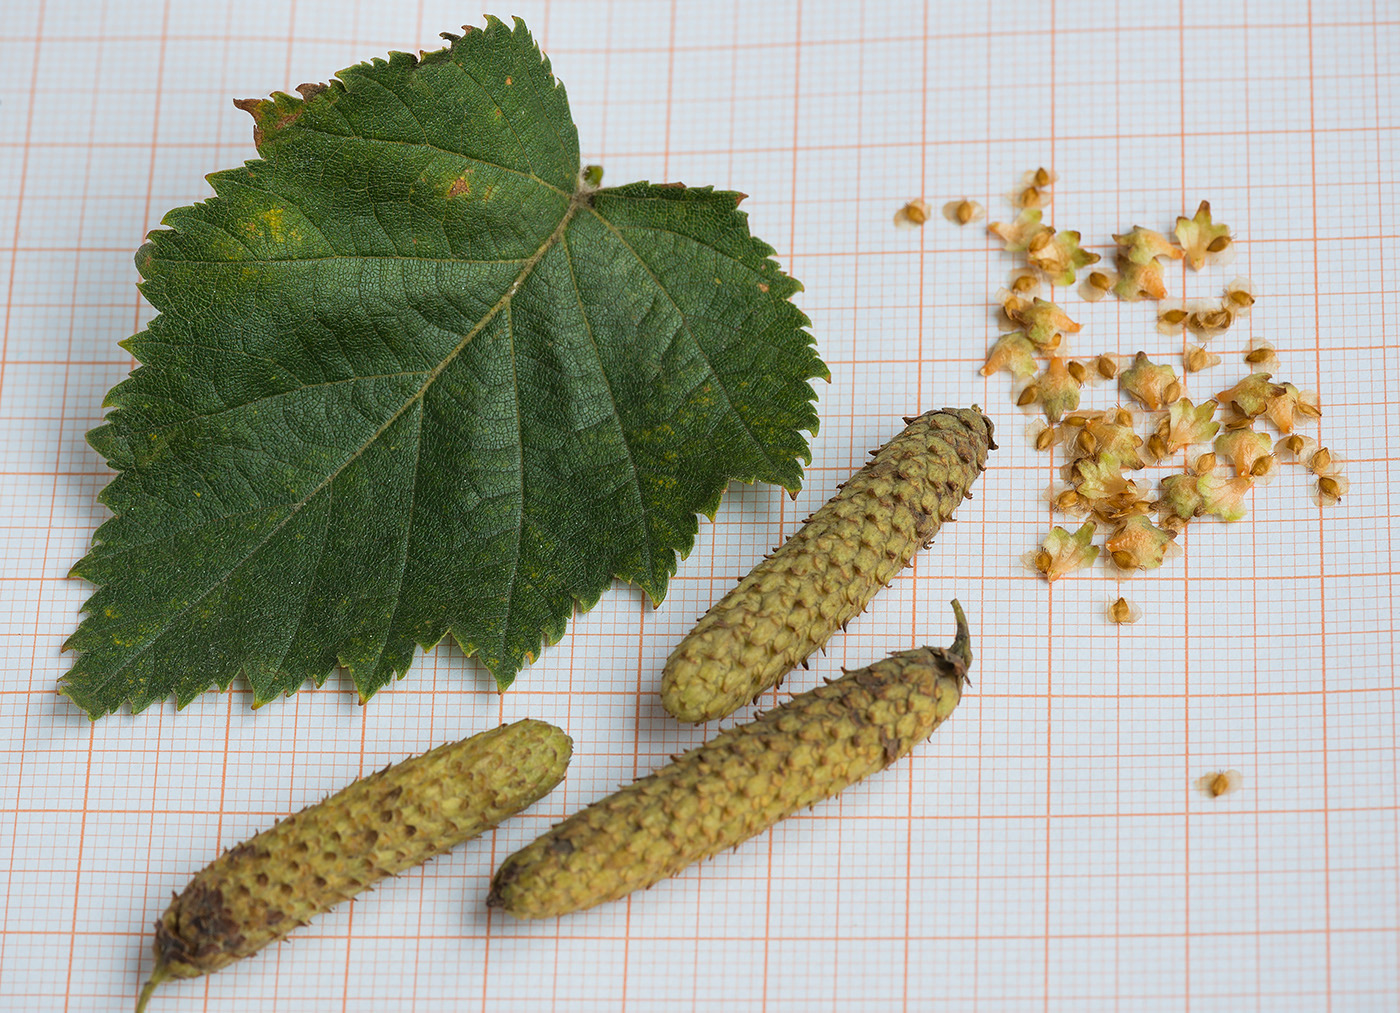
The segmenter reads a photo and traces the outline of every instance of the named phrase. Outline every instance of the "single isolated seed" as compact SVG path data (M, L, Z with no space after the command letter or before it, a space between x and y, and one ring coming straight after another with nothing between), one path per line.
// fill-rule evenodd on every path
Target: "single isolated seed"
M1142 616L1142 609L1121 596L1107 607L1107 615L1110 621L1119 625L1136 623Z
M965 225L981 218L984 213L983 207L978 203L967 198L963 198L945 203L943 210L944 217L951 222L958 225Z
M1075 360L1070 360L1066 365L1066 370L1077 383L1083 384L1087 378L1087 369L1083 363Z
M1238 789L1242 780L1240 773L1235 769L1211 772L1195 780L1195 787L1203 794L1211 798L1217 798L1230 793Z
M1033 384L1029 384L1021 391L1016 403L1018 407L1024 407L1034 403L1037 399L1039 395L1038 388Z
M1105 379L1113 379L1116 377L1118 368L1116 361L1107 355L1101 355L1095 359L1095 369L1099 376Z
M430 750L361 779L231 849L200 871L155 924L155 967L137 1002L140 1013L161 981L206 975L274 943L314 916L370 888L374 883L425 861L489 829L543 797L561 781L571 757L572 741L563 731L542 721L526 719Z
M1056 434L1053 428L1048 426L1040 430L1035 437L1035 448L1039 451L1044 451L1053 446L1056 440Z
M662 672L661 695L664 708L680 721L699 723L728 715L780 681L794 667L820 648L906 566L920 548L928 545L985 468L988 452L995 448L992 423L975 406L968 409L942 409L907 420L908 426L881 449L773 555L759 564L703 616L693 631L672 651Z
M1102 292L1106 292L1112 287L1112 280L1108 274L1098 271L1093 271L1088 276L1089 284L1094 288Z
M953 711L960 699L972 657L969 632L961 607L953 601L958 633L951 647L906 650L795 697L750 722L733 727L663 767L578 812L505 860L493 877L487 903L523 920L556 917L611 901L675 875L688 866L740 844L802 808L808 807L889 766L931 735Z
M898 227L910 228L922 226L928 221L931 211L929 206L925 200L919 198L909 202L897 211L894 217L894 224Z

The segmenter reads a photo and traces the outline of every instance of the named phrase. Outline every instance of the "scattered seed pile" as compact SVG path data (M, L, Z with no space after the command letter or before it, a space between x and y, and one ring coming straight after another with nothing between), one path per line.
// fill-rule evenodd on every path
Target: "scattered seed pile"
M1251 312L1257 301L1248 278L1234 278L1212 300L1169 299L1163 272L1164 265L1181 259L1194 271L1223 266L1233 258L1235 239L1229 227L1213 220L1209 203L1202 201L1193 217L1178 217L1170 236L1139 226L1115 236L1114 271L1093 267L1103 258L1080 247L1080 232L1053 229L1041 221L1057 175L1043 167L1027 173L1011 200L1018 213L1012 222L990 222L987 230L1026 262L997 293L1003 332L993 341L981 374L1009 372L1020 384L1015 403L1044 417L1032 424L1031 437L1037 451L1063 447L1062 479L1045 494L1054 510L1083 521L1074 533L1057 525L1025 561L1049 583L1095 562L1102 552L1120 577L1156 568L1178 551L1175 539L1192 520L1209 515L1230 523L1246 516L1245 497L1255 486L1272 480L1281 461L1297 461L1312 474L1315 502L1334 505L1348 489L1335 455L1295 429L1322 416L1316 394L1274 379L1281 363L1269 341L1252 340L1242 357L1248 375L1199 403L1187 396L1187 378L1219 366L1223 359L1206 346ZM1157 300L1157 331L1184 337L1179 366L1152 360L1141 350L1126 363L1111 354L1070 358L1067 339L1082 327L1058 304L1041 296L1042 285L1070 289L1083 273L1076 290L1085 301L1096 302L1110 293L1122 301ZM1110 411L1080 410L1080 393L1086 385L1116 381L1124 401ZM965 198L948 204L944 216L957 225L975 221L982 208ZM1121 597L1107 612L1110 622L1134 622L1141 612ZM1175 469L1154 482L1145 471L1164 466Z

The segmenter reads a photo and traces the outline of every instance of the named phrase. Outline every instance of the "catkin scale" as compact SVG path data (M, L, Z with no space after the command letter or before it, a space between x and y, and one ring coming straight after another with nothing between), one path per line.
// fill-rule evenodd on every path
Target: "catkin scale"
M975 408L934 410L914 418L794 534L707 612L670 655L663 670L661 692L664 708L679 721L698 723L726 716L779 682L796 665L803 662L864 607L938 532L984 469L988 451L995 448L992 422Z
M560 782L571 757L572 741L560 728L528 718L439 747L369 775L231 849L200 871L172 902L156 924L156 966L137 1006L139 1013L159 981L209 974L284 937L294 928L383 879L425 861L481 833L544 796Z
M954 601L958 638L946 649L925 647L904 651L797 696L752 721L727 730L651 774L573 815L506 860L494 875L487 903L522 919L553 917L594 906L652 885L765 830L784 817L827 798L898 760L931 734L957 706L971 660L970 640L961 608Z

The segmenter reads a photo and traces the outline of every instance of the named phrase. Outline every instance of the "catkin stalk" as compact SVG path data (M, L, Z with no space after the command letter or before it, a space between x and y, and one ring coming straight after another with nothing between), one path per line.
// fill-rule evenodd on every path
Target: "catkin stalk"
M547 794L562 778L571 757L572 741L563 731L542 721L526 719L447 744L365 777L231 849L199 872L156 922L156 966L137 1003L139 1013L160 981L206 975L285 937L294 928L385 878L425 861L489 829Z
M792 813L827 798L896 761L931 734L957 706L971 660L970 640L963 612L955 600L958 636L948 649L924 647L899 653L797 696L750 722L730 729L651 774L576 813L509 858L494 875L487 903L523 919L552 917L598 905L651 885L756 835Z
M944 409L906 420L908 426L886 445L770 557L761 562L702 617L696 627L672 652L663 669L661 693L664 708L678 720L697 723L724 717L779 683L794 666L803 662L864 607L935 536L984 469L988 451L995 448L992 422L976 408Z

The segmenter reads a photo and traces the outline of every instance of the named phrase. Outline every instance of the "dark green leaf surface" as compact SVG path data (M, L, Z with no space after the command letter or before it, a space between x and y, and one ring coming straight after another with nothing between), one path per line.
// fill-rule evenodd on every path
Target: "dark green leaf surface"
M637 183L594 191L580 181L578 142L564 93L523 25L491 21L432 54L392 56L343 71L329 87L242 105L254 115L259 160L209 177L217 197L170 212L137 256L144 295L161 314L125 345L142 364L106 398L113 411L88 439L119 473L101 496L114 513L72 573L99 585L67 647L82 652L61 688L94 718L128 703L137 711L172 694L180 705L244 673L259 704L346 666L363 699L406 671L417 643L428 648L449 632L506 686L543 645L561 637L574 604L591 608L616 574L659 599L697 532L697 511L713 514L728 479L773 481L795 491L817 422L810 379L827 375L790 297L798 288L749 232L735 193Z

